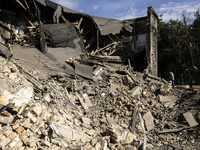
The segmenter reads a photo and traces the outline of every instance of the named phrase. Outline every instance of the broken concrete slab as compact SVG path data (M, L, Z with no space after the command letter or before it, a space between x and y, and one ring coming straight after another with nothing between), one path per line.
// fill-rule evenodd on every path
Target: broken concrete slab
M0 106L3 105L4 106L8 104L9 104L9 100L3 95L0 94Z
M159 95L159 99L161 103L162 101L162 103L174 101L174 102L177 101L178 97L173 95L167 96Z
M123 81L124 85L129 86L134 84L134 81L131 79L132 78L127 75L123 77Z
M93 105L90 99L89 98L87 93L85 93L81 96L83 96L84 101L88 108L92 106L93 106Z
M11 92L15 91L14 90L13 85L15 84L13 82L13 80L9 79L10 78L0 77L0 88L1 90L5 90ZM13 83L12 85L11 83L12 83Z
M187 111L189 112L184 113L183 115L187 121L190 126L193 127L198 125L198 124L195 119L191 112Z
M83 98L79 96L81 95L77 94L76 95L78 98L80 102L84 109L89 109L89 107L91 107L93 105L90 100L87 94L88 93L85 93L81 96L83 96Z
M84 133L80 131L75 130L68 126L62 125L58 123L54 123L55 126L59 134L63 136L64 138L68 140L72 140L73 138L73 140L88 139L91 137L85 133Z
M88 125L90 125L91 120L88 118L82 117L81 120L82 118L82 122Z
M173 108L175 106L176 102L178 99L178 97L173 95L167 96L159 95L159 99L161 103L162 102L166 108L168 107L169 108Z
M119 88L117 84L111 84L110 89L110 93L117 93L118 92L118 88Z
M142 94L142 88L143 87L137 86L132 89L131 90L132 94L131 95L132 97L139 96Z
M152 130L155 126L154 125L154 118L149 110L146 114L145 113L143 117L145 124L145 126L147 130L148 131Z
M0 42L0 55L6 58L10 58L12 55L8 48L3 44Z

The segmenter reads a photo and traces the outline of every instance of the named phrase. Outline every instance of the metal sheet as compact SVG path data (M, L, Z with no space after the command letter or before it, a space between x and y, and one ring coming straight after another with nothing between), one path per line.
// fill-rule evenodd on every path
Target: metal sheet
M77 63L75 63L75 74L77 74L86 78L93 79L93 67L91 66L86 65Z

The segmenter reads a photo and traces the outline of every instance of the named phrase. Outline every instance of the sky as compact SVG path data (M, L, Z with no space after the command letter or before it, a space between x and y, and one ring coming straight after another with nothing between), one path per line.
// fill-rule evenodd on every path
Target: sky
M199 8L200 10L200 0L50 0L66 7L85 14L102 17L116 19L123 20L127 19L143 17L147 15L147 7L152 6L159 16L163 15L163 16L158 18L163 19L163 21L168 22L170 19L177 20L177 19L181 21L182 17L183 11L186 11L187 15L192 19L194 18L194 14Z

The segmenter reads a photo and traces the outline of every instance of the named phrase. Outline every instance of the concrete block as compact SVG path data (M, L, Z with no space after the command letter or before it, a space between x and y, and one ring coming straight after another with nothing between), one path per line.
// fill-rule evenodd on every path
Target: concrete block
M140 96L142 93L142 88L139 86L134 87L131 91L133 93L131 95L132 97L136 96Z
M4 116L0 115L0 120L8 123L12 123L14 118L12 115L6 116Z
M183 115L187 121L188 123L191 127L195 126L199 125L198 124L193 116L191 112L187 112L183 114Z
M143 118L145 122L145 124L147 131L149 131L153 129L154 127L154 118L149 110L146 114L144 114Z
M33 107L31 111L36 115L36 117L40 116L41 112L42 114L42 109L39 103L36 103L34 107Z
M4 106L8 104L9 104L9 100L3 95L0 95L0 104L4 105Z
M6 138L1 138L0 144L0 148L3 149L5 149L5 147L10 141L10 139Z
M9 147L12 148L16 146L19 141L22 141L18 138L20 137L16 137L9 143Z
M58 123L54 123L57 130L59 134L63 136L64 138L68 140L77 139L77 140L80 139L87 139L91 137L86 134L80 131L74 130L72 129L68 126L62 125Z
M7 130L3 130L3 134L7 137L11 134L12 134L13 131L9 129L5 129Z
M36 123L37 122L37 118L30 112L29 113L28 111L27 116L33 123Z
M83 123L90 125L91 120L88 118L83 117L81 118Z
M21 136L20 138L25 145L29 145L29 138L28 140L27 136L23 135L25 136Z

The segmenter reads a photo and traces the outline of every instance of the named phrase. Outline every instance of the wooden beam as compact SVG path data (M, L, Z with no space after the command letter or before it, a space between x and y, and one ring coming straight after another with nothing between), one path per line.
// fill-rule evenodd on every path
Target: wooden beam
M57 13L56 15L56 20L58 24L59 22L59 18Z
M69 23L69 22L62 14L61 17L65 23Z
M27 8L18 0L14 0L25 10L27 10Z
M80 26L83 20L83 18L81 18L78 23L77 27L80 31Z
M116 45L120 42L116 42L116 41L112 43L107 45L107 46L104 47L100 49L98 49L93 53L97 54L96 53L101 51L113 45Z

